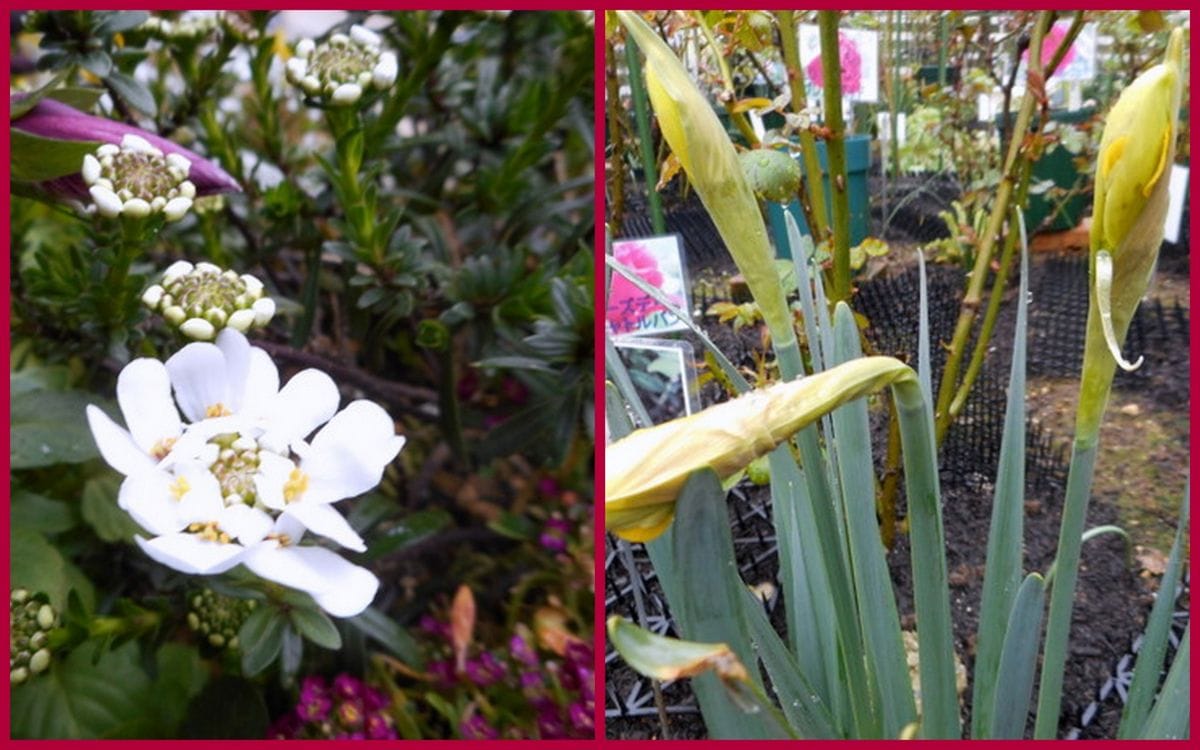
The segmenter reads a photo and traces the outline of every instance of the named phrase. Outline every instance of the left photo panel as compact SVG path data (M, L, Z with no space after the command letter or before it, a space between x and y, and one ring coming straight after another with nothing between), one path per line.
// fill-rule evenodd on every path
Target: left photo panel
M9 491L10 673L8 736L17 739L591 739L596 736L594 620L594 15L582 12L386 11L37 11L10 13Z

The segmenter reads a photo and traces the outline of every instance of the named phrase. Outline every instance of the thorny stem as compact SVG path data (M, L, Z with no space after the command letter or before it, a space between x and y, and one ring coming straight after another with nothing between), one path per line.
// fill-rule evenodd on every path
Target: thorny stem
M810 232L818 241L828 235L828 224L826 198L816 147L816 139L810 129L804 128L799 131L802 158L804 163L804 180L798 188L798 196L805 220ZM780 32L780 48L786 70L790 95L790 109L797 114L805 108L807 98L799 52L794 11L777 11L776 15Z
M824 119L827 130L826 143L832 196L833 236L833 287L830 297L830 304L850 300L849 214L844 136L845 128L842 111L841 73L838 28L839 11L823 11L818 12L824 99Z

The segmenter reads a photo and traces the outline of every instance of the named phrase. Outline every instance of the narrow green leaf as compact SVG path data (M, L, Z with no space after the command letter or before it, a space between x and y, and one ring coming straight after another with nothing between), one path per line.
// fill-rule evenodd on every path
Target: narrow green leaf
M1183 563L1183 553L1189 521L1189 496L1185 491L1181 503L1177 529L1165 571L1159 585L1158 591L1135 664L1134 675L1122 715L1118 735L1119 740L1141 736L1154 697L1154 692L1158 685L1175 608L1175 597Z
M749 673L746 667L725 643L705 643L660 636L636 625L622 617L613 615L607 619L607 631L610 643L633 669L643 675L660 680L673 680L693 677L711 670L724 681L747 681Z
M727 643L743 664L754 664L754 654L748 626L738 606L744 584L738 576L724 491L716 474L707 468L691 474L680 492L673 532L672 555L676 571L687 571L679 580L683 595L669 602L683 638L702 642ZM726 738L761 739L785 736L757 717L747 717L744 707L731 700L728 692L714 675L702 675L692 681L710 736L717 739ZM756 670L751 675L752 681L761 689Z
M371 541L366 557L370 561L413 546L426 540L449 525L453 519L445 510L435 508L409 514Z
M758 654L767 672L784 714L793 727L803 738L812 739L824 738L831 739L840 738L826 705L807 677L794 656L782 642L763 610L761 601L747 589L743 589L743 605Z
M132 77L118 71L112 71L102 77L105 81L119 97L132 107L142 113L152 117L157 116L157 105L151 92L141 83Z
M833 414L834 430L841 460L839 468L857 607L866 647L868 677L873 680L877 690L884 737L898 737L905 726L916 720L916 711L900 629L898 613L876 518L873 467L866 402L860 399L837 408ZM835 313L833 353L835 365L860 357L857 327L848 306L840 302ZM910 495L910 519L914 501Z
M633 426L625 405L616 387L612 382L605 381L605 416L611 440L619 440L632 432Z
M978 630L973 693L972 736L981 739L988 738L987 730L992 726L991 712L996 705L995 694L1001 649L1006 640L1005 629L1023 570L1023 529L1026 431L1025 424L1025 386L1028 283L1028 253L1023 245L1017 312L1005 417L987 545L986 563Z
M324 612L315 608L297 608L291 610L289 614L291 621L297 632L317 645L327 649L334 650L340 649L342 644L342 638L336 626Z
M18 182L39 182L78 173L81 168L84 156L94 151L101 144L96 141L71 141L46 138L10 127L10 152L11 180Z
M284 630L289 627L287 614L271 606L258 606L242 625L238 636L242 652L242 671L247 676L254 676L266 669L279 655L282 647Z
M93 33L99 36L105 36L133 29L145 22L151 15L145 11L112 11L108 12L96 12L93 16Z
M122 542L132 544L135 535L144 533L140 526L123 510L117 504L119 479L111 474L108 474L88 480L83 489L80 507L81 516L92 528L101 540L109 543Z
M1023 739L1029 710L1040 642L1040 633L1045 602L1044 581L1038 573L1031 573L1024 580L1015 595L998 662L995 680L994 705L989 712L990 722L988 737L995 739Z
M399 624L377 609L369 608L362 613L345 621L382 645L394 656L410 666L419 667L424 661L417 643Z
M1189 737L1190 705L1190 624L1185 630L1171 667L1155 704L1141 732L1141 736L1148 739L1183 739Z

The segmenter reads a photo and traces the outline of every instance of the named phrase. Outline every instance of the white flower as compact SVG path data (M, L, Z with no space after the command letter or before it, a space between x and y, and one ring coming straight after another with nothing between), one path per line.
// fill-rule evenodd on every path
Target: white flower
M196 191L195 185L187 180L191 167L191 161L180 153L167 154L140 136L126 133L119 145L108 143L99 146L94 153L84 155L80 174L92 198L95 212L109 219L121 216L140 219L162 212L167 221L179 221L189 210Z
M360 101L368 89L383 91L392 86L398 74L398 62L394 52L382 50L383 39L378 33L359 25L353 25L349 34L335 33L319 45L307 38L296 44L294 56L285 63L286 79L310 97L324 96L328 104L339 106L350 106Z
M253 276L222 269L205 261L194 265L185 261L177 261L164 272L159 283L151 286L142 297L144 303L151 309L161 313L168 322L189 338L209 342L219 330L227 326L241 332L266 326L274 315L275 301L263 296L263 284ZM180 216L193 203L189 198L178 197L167 203L163 210L170 221L177 212ZM182 211L176 211L176 203L182 204Z
M89 405L86 410L88 421L101 455L110 466L127 476L152 468L167 455L182 433L183 425L171 395L171 384L167 369L162 362L149 358L135 359L120 372L117 382L117 399L128 429L119 428L99 407Z

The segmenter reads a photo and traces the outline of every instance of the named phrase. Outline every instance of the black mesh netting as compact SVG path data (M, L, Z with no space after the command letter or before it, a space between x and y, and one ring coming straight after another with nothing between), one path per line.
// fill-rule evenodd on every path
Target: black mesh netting
M990 354L964 410L947 435L941 457L943 493L947 503L978 505L948 510L980 519L985 536L988 508L975 498L992 490L1002 430L1011 347L1013 305L1006 304L993 338L994 351ZM1028 376L1075 377L1079 373L1087 300L1086 259L1081 256L1035 258L1031 269ZM1116 388L1141 389L1154 387L1147 373L1163 371L1156 364L1183 367L1182 385L1161 401L1187 401L1188 309L1152 301L1142 306L1132 324L1125 348L1127 357L1146 356L1143 370L1117 377ZM871 322L866 336L876 351L916 364L918 277L914 269L861 284L854 305ZM617 544L611 536L606 547L606 611L636 620L643 619L655 633L676 635L643 545ZM728 506L738 564L744 580L751 585L775 582L778 565L768 491L743 484L730 493ZM606 708L608 736L627 738L661 736L658 699L650 682L635 674L609 649L606 654ZM1061 498L1065 483L1067 458L1064 445L1033 422L1027 428L1027 498ZM935 374L942 370L946 351L935 343L949 341L958 313L963 284L961 269L931 266L928 279ZM695 700L685 681L661 685L661 701L672 738L705 736ZM690 261L700 262L704 253L725 253L708 217L702 211L668 213L668 226L682 233ZM1111 673L1102 694L1083 697L1089 704L1066 702L1067 713L1074 707L1074 723L1064 722L1064 734L1075 737L1093 719L1100 703L1117 699L1127 683L1128 658ZM873 414L877 464L882 452L881 415ZM782 620L777 595L771 594L767 605L775 620ZM893 561L893 573L904 579L904 561ZM635 237L634 222L626 221L626 234ZM726 352L738 360L748 352ZM947 554L954 576L954 552ZM1131 632L1122 648L1129 649L1133 636ZM701 310L713 300L700 300ZM901 612L907 606L901 594Z

